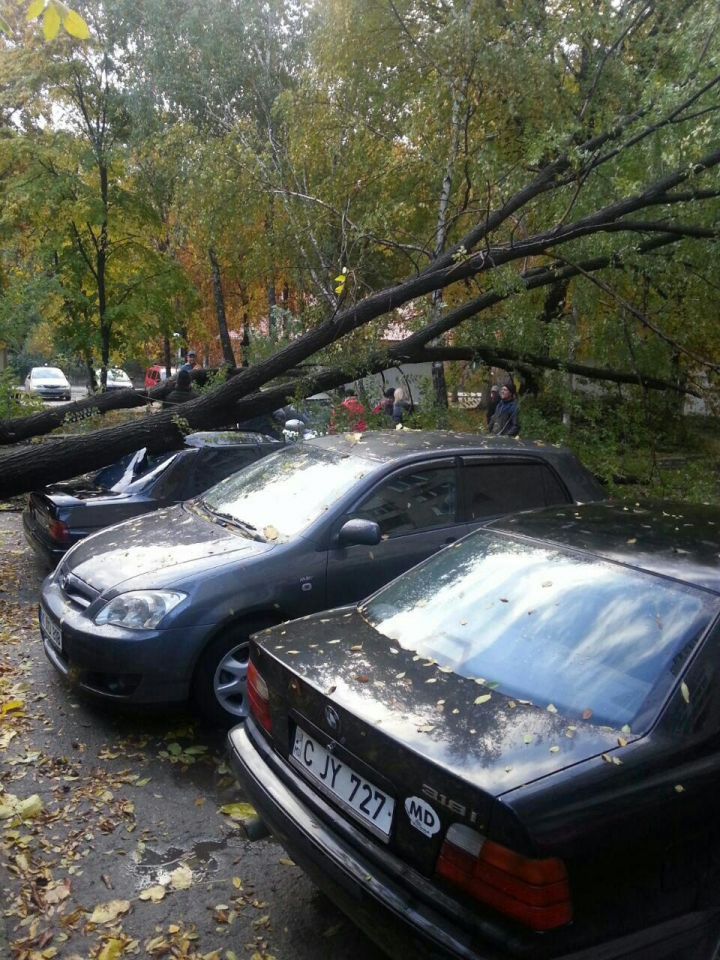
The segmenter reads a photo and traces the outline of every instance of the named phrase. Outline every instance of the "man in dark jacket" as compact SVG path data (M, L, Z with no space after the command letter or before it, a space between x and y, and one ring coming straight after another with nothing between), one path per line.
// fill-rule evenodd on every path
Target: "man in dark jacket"
M191 376L189 371L182 368L178 371L176 387L163 399L163 408L172 408L194 398L191 384Z
M515 385L511 380L502 386L500 394L500 401L490 422L490 432L494 435L501 436L516 437L520 431L518 404Z

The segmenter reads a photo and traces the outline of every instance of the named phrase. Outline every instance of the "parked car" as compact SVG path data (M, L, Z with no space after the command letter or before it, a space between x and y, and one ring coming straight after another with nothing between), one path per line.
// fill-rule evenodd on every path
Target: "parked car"
M249 721L229 734L233 769L252 804L290 854L336 904L393 957L598 960L656 958L715 960L720 942L720 834L716 825L720 783L720 509L704 507L604 504L549 509L497 520L402 576L360 605L307 618L253 637L248 677Z
M149 389L158 386L167 379L167 372L165 366L153 365L147 368L145 375L145 387ZM177 369L171 366L171 376L177 375Z
M41 588L42 632L48 657L82 692L138 704L194 700L201 710L216 722L229 723L245 716L249 707L245 692L249 635L262 627L340 604L356 601L491 517L520 508L604 498L601 487L569 451L528 442L429 432L389 432L367 433L359 443L352 435L320 438L288 446L181 506L167 508L99 533L75 546Z
M71 385L62 371L55 367L33 367L25 380L25 389L28 394L33 394L47 401L71 401Z
M132 381L126 372L118 368L107 368L107 384L106 389L109 391L121 389L133 389L133 385ZM101 375L102 371L99 369L95 371L96 381L99 386L101 383Z
M149 454L144 448L91 476L52 485L30 494L23 516L23 527L27 542L49 565L54 566L72 545L103 528L193 497L245 466L280 448L280 444L271 438L257 433L207 432L188 435L183 450L159 454Z

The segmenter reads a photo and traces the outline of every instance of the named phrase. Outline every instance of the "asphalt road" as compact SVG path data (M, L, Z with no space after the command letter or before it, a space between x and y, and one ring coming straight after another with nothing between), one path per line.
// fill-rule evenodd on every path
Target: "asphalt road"
M82 960L114 960L121 956L179 957L196 960L336 960L341 957L380 960L382 954L350 924L272 841L247 842L236 822L219 808L244 800L224 764L224 737L187 714L123 715L88 706L72 694L46 661L38 634L36 600L44 572L23 540L19 513L0 512L0 755L0 958ZM9 796L19 802L37 795L43 808L35 815L7 817Z

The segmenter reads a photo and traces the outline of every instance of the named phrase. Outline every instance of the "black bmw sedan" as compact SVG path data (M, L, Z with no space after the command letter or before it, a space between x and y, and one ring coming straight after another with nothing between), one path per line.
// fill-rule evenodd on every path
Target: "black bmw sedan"
M712 508L605 503L544 509L495 521L403 575L362 603L263 632L254 638L248 681L252 718L229 737L233 769L264 821L294 858L335 902L393 957L598 960L679 957L715 959L720 941L720 833L717 816L720 787L720 511Z
M55 484L30 494L23 516L24 535L29 545L50 566L54 566L71 546L100 529L193 497L267 454L281 449L282 444L268 436L253 432L211 431L187 435L182 450L154 455L142 449L101 470L93 476Z

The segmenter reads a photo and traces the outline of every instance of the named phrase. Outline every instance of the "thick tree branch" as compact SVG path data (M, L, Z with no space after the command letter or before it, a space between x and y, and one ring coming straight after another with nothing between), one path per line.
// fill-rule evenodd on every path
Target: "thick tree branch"
M621 371L533 354L511 349L479 344L480 345L449 347L429 347L406 355L401 362L416 363L438 361L472 361L481 360L487 364L505 369L518 363L540 368L576 374L589 379L638 385L638 375L632 371ZM646 388L661 391L671 391L696 397L701 396L697 392L667 380L642 375L642 383Z

